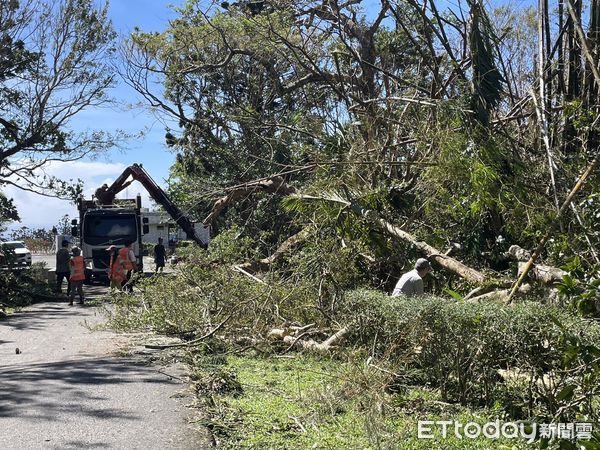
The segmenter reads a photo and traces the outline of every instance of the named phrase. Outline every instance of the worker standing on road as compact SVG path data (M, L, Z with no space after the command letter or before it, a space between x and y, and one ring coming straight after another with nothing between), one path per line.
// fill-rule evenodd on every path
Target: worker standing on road
M135 255L131 247L134 242L128 242L126 246L120 249L118 254L119 258L122 262L126 275L124 287L127 292L132 292L132 285L130 281L132 276L133 271L137 270L137 267Z
M69 264L71 257L70 253L68 249L69 242L67 240L63 240L61 244L61 248L57 251L56 256L56 264L55 268L56 282L56 292L60 294L62 291L62 287L63 279L67 279L67 296L69 296L71 288L70 279L70 266Z
M424 287L423 278L432 271L431 265L427 259L423 258L419 258L416 262L414 270L403 274L396 285L392 295L394 297L403 295L408 296L419 296L424 294Z
M51 252L56 252L60 249L57 249L57 239L56 239L58 232L56 226L53 226L51 231L52 233L52 241Z
M77 291L80 299L78 304L84 304L84 300L83 283L85 279L85 264L83 256L82 257L80 248L76 246L72 248L72 253L73 257L71 258L69 263L70 267L70 278L71 288L69 298L70 300L69 305L73 305L73 301L75 297L75 291Z
M106 250L110 252L109 267L109 271L108 275L110 282L110 288L113 289L114 288L120 290L122 289L122 285L126 278L126 274L123 262L119 256L119 252L117 247L111 244Z
M154 248L154 252L155 272L162 272L165 266L166 250L163 244L163 239L159 237L158 243Z

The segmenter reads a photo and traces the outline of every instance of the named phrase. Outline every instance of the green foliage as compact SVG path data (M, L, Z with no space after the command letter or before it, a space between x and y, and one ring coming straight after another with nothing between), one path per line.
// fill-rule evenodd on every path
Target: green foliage
M551 400L555 401L558 408L557 416L561 411L564 417L566 411L593 422L597 425L600 421L600 334L596 335L594 341L590 342L587 336L581 334L581 332L575 331L569 326L555 319L555 323L562 332L559 341L559 348L562 353L562 363L560 368L565 378L564 382L553 391ZM600 437L596 431L591 441L578 441L583 447L592 449L600 447ZM560 448L570 448L571 443L567 441L560 441Z
M600 127L596 121L596 116L593 110L585 105L581 99L576 99L565 103L565 115L579 132L587 133L591 131L600 131Z
M508 307L495 304L474 304L450 301L437 298L392 298L371 291L355 291L346 296L341 321L352 326L351 342L363 349L371 349L373 356L388 359L396 372L411 369L413 382L428 383L440 389L443 398L465 404L490 406L499 401L503 403L507 413L516 418L551 418L558 414L567 421L582 413L590 420L598 420L593 409L564 408L569 399L559 394L571 383L572 367L563 366L564 357L572 352L569 341L562 332L567 328L579 338L580 348L596 348L600 343L600 328L597 324L573 317L560 310L534 303L526 303ZM590 399L591 404L595 402L596 388L584 381L590 377L584 365L578 368L579 395ZM566 325L557 326L557 319Z
M434 138L438 145L437 164L425 170L418 188L418 196L425 199L423 207L422 219L430 228L422 228L418 230L424 240L433 245L446 246L448 241L461 243L462 251L453 255L462 261L466 258L483 265L487 265L496 270L508 270L504 254L512 244L516 243L524 247L534 247L545 232L549 222L555 212L548 202L546 193L531 187L541 185L547 175L541 172L538 167L531 167L509 150L510 141L503 136L490 136L480 130L475 132L441 132ZM553 256L559 261L563 257L555 252Z
M451 296L454 299L459 302L464 301L464 298L458 293L457 292L447 288L443 290L445 292Z
M254 247L254 239L246 234L244 234L244 231L235 225L216 236L210 243L209 252L210 257L224 264L230 264L237 263L254 259L258 256Z
M18 228L13 230L10 235L10 240L38 240L42 241L51 242L53 235L52 230L43 228L32 229L26 226L22 226Z
M362 362L321 359L299 354L294 359L272 358L257 356L231 356L215 365L212 358L194 356L197 373L195 385L209 417L202 423L214 433L222 448L231 449L340 448L397 448L400 438L403 449L422 450L438 447L472 449L506 448L509 441L480 439L463 442L452 434L445 439L438 436L433 440L417 438L416 420L445 420L450 414L464 423L494 418L492 411L469 412L466 408L448 406L444 408L437 395L429 390L414 388L400 394L387 392L385 388L390 382L390 376ZM218 388L207 391L207 385Z
M27 306L37 300L51 298L52 294L51 288L47 283L47 270L40 264L33 264L30 268L24 269L7 270L6 268L0 269L0 306L7 306L11 308Z
M579 257L574 257L562 268L570 273L562 277L562 281L557 284L557 288L561 297L568 301L578 313L584 316L600 318L600 265L595 265L586 270Z
M6 224L11 222L20 220L16 207L13 202L13 200L8 198L0 191L0 234L6 231Z
M497 67L494 46L498 40L494 32L493 27L481 3L476 0L469 1L471 25L469 37L473 71L473 83L474 91L471 102L472 107L475 112L477 120L484 125L488 125L491 110L497 106L500 101L503 88L502 83L506 82Z
M15 206L12 199L7 198L1 191L0 193L0 225L7 222L14 221L19 221L20 219Z
M215 254L224 259L224 266L203 250L191 247L183 259L177 266L179 274L174 278L166 274L139 280L140 292L133 295L114 294L115 311L109 312L114 328L121 329L153 330L157 332L187 337L199 335L222 321L227 320L226 335L245 334L249 329L258 334L265 333L275 322L280 322L282 317L293 317L305 323L310 323L316 319L314 291L305 284L282 281L275 281L271 284L261 284L235 271L229 264L233 262L233 255L241 250L239 246L227 244L218 247Z

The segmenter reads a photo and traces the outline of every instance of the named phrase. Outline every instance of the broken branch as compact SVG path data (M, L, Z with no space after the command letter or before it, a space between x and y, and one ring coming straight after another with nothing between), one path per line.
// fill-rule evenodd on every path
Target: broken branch
M145 348L154 349L159 349L174 348L185 347L193 345L206 339L212 336L228 322L231 318L233 314L230 314L218 325L212 330L206 334L194 340L183 343L173 344L159 345L155 345L149 344L145 345Z

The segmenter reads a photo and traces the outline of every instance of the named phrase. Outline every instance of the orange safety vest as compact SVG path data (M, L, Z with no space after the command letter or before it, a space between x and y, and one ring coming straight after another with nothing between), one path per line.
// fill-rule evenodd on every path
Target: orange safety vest
M119 250L118 255L119 259L121 259L125 270L128 271L133 269L133 262L130 260L129 255L130 250L128 247L124 247Z
M81 281L85 280L85 265L83 256L73 256L70 261L70 276L69 280L72 282L77 281Z
M122 283L126 279L126 275L122 260L118 255L115 259L111 254L108 276L110 280L114 280L115 282Z

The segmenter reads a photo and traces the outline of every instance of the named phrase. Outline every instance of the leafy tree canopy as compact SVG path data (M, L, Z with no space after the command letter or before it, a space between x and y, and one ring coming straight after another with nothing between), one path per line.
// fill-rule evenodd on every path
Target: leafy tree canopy
M57 179L44 173L44 168L55 161L73 161L96 154L114 145L118 137L101 130L74 131L69 126L71 120L87 108L103 105L109 102L106 91L113 83L114 73L110 61L115 51L114 41L116 36L107 15L108 4L96 9L92 0L64 0L57 2L40 0L9 0L0 3L0 186L12 185L18 188L52 196L73 197L79 194L81 186L77 183ZM9 215L10 208L3 211Z
M349 204L377 212L379 216L441 249L458 241L462 259L500 270L509 266L504 255L509 245L533 246L557 214L557 203L592 157L598 131L597 113L589 100L594 84L589 82L587 97L574 100L572 92L582 91L583 63L575 32L556 34L554 46L545 40L547 61L541 63L531 36L539 29L534 12L505 5L492 11L476 0L466 2L460 11L451 7L442 11L436 1L398 0L368 6L362 1L345 2L276 0L263 2L210 3L190 0L162 34L137 30L126 45L123 72L129 83L145 96L152 108L175 120L180 127L166 131L166 143L178 153L170 190L202 219L216 205L228 204L214 225L244 224L244 230L272 253L274 244L308 224L342 238L343 245L357 244L361 252L394 258L394 246L366 221L349 213ZM247 188L251 181L269 179L276 174L305 195L281 202L265 190ZM578 230L577 249L594 255L588 212L582 211L577 222L563 223L563 234ZM569 74L557 73L558 80L539 78L539 64L551 66L569 44ZM551 256L564 255L565 234L549 247ZM232 201L231 192L244 193Z

